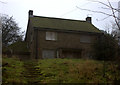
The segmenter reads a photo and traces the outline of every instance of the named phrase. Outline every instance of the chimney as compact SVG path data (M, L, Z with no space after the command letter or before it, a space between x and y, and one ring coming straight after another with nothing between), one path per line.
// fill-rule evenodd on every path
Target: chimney
M87 17L86 20L86 22L92 23L92 18L91 17Z
M31 17L33 17L33 10L29 10L28 16Z

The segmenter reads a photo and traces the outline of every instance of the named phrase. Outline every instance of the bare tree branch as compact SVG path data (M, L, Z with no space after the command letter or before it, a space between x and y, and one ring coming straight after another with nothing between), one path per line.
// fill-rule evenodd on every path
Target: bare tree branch
M102 21L110 17L111 16L108 16L104 18L98 21Z
M96 2L101 4L109 8L110 8L110 6L100 1L94 0L87 0L89 1Z
M0 1L0 3L5 4L7 3L5 2Z
M87 0L90 1L94 2L99 3L107 7L108 7L109 10L110 6L100 1L94 0ZM117 11L120 11L120 9L116 8L115 8L112 6L113 9ZM102 8L103 8L103 7L102 6Z
M88 9L84 9L77 6L75 7L78 8L78 9L88 11L96 13L100 13L106 15L110 17L111 15L113 18L113 14L109 14L101 11L97 11ZM115 19L116 17L119 21L120 19L119 18L115 16ZM115 10L115 12L116 12L116 11Z
M110 6L100 1L94 0L87 0L89 1L96 2L101 4L109 8L110 8ZM116 8L115 8L112 6L113 9L119 12L120 12L120 9Z
M96 13L98 13L103 14L108 16L101 20L104 20L108 18L109 17L113 17L115 20L115 22L119 29L120 31L120 26L118 22L119 19L120 21L120 18L115 15L116 12L120 12L120 9L116 8L114 8L111 4L109 0L107 0L108 4L104 3L100 1L94 0L87 0L89 1L96 2L101 4L107 7L100 7L103 9L111 10L112 12L112 14L107 13L102 11L97 11L88 9L84 9L77 6L76 7L81 10L84 10Z
M114 10L109 0L107 0L111 9L113 16L115 20L117 27L118 25L118 27L120 31L120 26L116 17L115 14Z
M77 6L75 6L79 9L82 10L91 11L89 12L99 13L110 16L114 16L112 15L101 11L97 11L88 9L84 9Z
M116 11L114 12L120 12L120 9L114 8L112 9ZM111 8L101 7L100 8L108 10L111 10Z
M112 10L110 8L100 7L100 8L108 10Z

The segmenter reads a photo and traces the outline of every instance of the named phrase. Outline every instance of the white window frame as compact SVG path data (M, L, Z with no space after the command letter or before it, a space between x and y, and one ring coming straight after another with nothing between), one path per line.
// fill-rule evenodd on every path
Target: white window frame
M55 32L46 32L46 40L50 40L55 41L57 40L57 33Z

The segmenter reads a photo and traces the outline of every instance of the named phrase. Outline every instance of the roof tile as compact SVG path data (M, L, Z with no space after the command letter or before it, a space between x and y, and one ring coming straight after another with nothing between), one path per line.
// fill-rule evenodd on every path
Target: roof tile
M54 18L45 17L37 16L33 16L35 17L30 17L30 22L32 23L33 27L49 28L53 29L70 30L77 31L92 32L100 33L102 32L98 29L92 24L85 21L75 20L66 19Z

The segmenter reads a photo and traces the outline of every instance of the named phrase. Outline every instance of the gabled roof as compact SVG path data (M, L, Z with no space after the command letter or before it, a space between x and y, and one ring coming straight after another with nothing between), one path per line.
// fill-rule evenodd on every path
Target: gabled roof
M46 28L56 29L60 30L64 30L79 31L90 32L101 33L101 31L97 29L94 25L90 23L85 21L75 20L66 19L54 18L45 17L37 16L34 16L30 17L30 23L31 23L33 27Z

